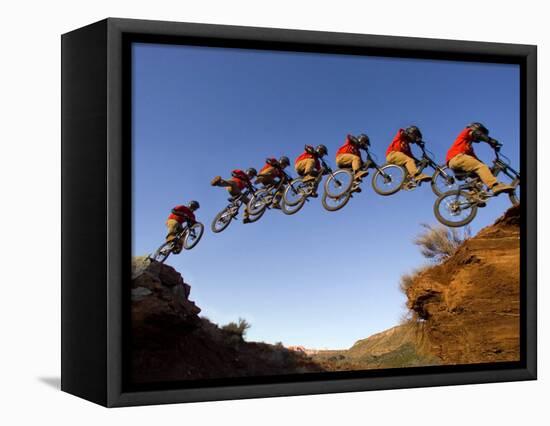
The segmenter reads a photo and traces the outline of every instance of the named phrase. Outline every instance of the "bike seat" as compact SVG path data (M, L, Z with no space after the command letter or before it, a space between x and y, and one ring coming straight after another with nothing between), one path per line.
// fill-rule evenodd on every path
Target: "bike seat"
M462 171L454 171L454 175L456 179L463 181L468 178L474 176L475 176L475 174L470 172Z

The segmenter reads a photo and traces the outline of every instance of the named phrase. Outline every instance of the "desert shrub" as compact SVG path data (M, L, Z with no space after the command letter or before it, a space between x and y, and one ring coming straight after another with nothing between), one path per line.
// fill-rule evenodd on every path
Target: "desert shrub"
M243 339L246 334L246 331L252 326L245 319L239 318L237 323L231 322L221 327L224 331L234 335L238 336Z
M423 256L435 263L439 263L443 261L454 254L460 245L472 235L469 227L459 230L455 228L449 228L442 225L433 226L426 224L421 224L425 230L414 239L414 243L419 247Z

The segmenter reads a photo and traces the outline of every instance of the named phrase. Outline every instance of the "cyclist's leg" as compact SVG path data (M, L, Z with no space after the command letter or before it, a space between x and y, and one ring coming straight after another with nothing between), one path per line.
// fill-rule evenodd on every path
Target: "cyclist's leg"
M235 181L226 181L227 185L225 185L225 188L232 197L237 197L241 194L241 190L238 185Z
M177 220L173 219L168 219L166 222L167 230L166 241L168 242L173 240L176 236L182 229L182 226Z
M465 172L471 172L475 173L488 188L492 188L499 183L496 178L492 173L488 166L479 160L472 156L464 154L458 154L449 161L449 165L452 169L456 169L461 170Z

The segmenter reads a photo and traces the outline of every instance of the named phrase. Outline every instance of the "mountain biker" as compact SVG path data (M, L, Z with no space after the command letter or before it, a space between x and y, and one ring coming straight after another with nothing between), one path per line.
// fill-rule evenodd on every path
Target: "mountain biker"
M186 205L179 205L173 208L166 222L168 233L166 237L166 241L169 242L175 239L178 233L182 231L184 222L188 226L192 226L196 221L194 212L200 208L200 205L197 201L193 200ZM180 239L173 251L176 254L180 253L182 249L183 241Z
M360 149L367 150L368 146L370 146L370 140L366 134L361 134L356 137L348 133L344 144L338 150L336 154L336 165L340 168L352 168L354 175L354 180L359 181L364 176L368 174L368 170L363 170L364 163L361 157Z
M284 177L285 175L283 170L291 164L287 156L281 156L278 160L274 158L268 158L259 173L255 181L262 184L265 187L269 185L277 186ZM282 187L276 193L271 204L275 208L280 208L279 204L282 196Z
M411 143L420 145L424 144L420 130L417 126L410 126L404 129L399 129L389 146L386 152L386 162L400 166L404 166L410 176L418 183L426 181L431 181L432 177L419 171L416 164L418 160L413 156L410 145Z
M217 176L211 181L211 185L225 188L232 197L236 198L241 195L243 190L247 188L252 190L252 179L258 174L255 168L249 168L245 171L236 169L231 172L231 177L228 181L220 177L222 176ZM243 223L250 223L248 208L246 207L249 200L248 197L243 197L243 203L245 206L243 217Z
M486 186L496 195L514 190L512 186L499 182L485 163L478 159L474 152L472 145L473 142L486 142L493 148L501 146L498 141L488 136L490 131L482 124L478 122L474 122L465 127L457 137L447 154L446 161L449 167L454 170L465 172L474 172Z
M321 144L314 148L313 146L305 144L304 152L297 157L294 164L296 172L299 176L303 177L302 181L304 182L315 181L321 172L321 163L319 159L328 154L327 146ZM319 181L317 181L310 196L317 197L317 188L319 184Z

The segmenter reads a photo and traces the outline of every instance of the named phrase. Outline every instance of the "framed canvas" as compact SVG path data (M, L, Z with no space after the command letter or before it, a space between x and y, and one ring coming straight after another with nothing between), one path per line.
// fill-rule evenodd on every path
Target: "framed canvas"
M525 380L536 380L536 46L134 20L110 18L62 35L62 390L108 407Z

